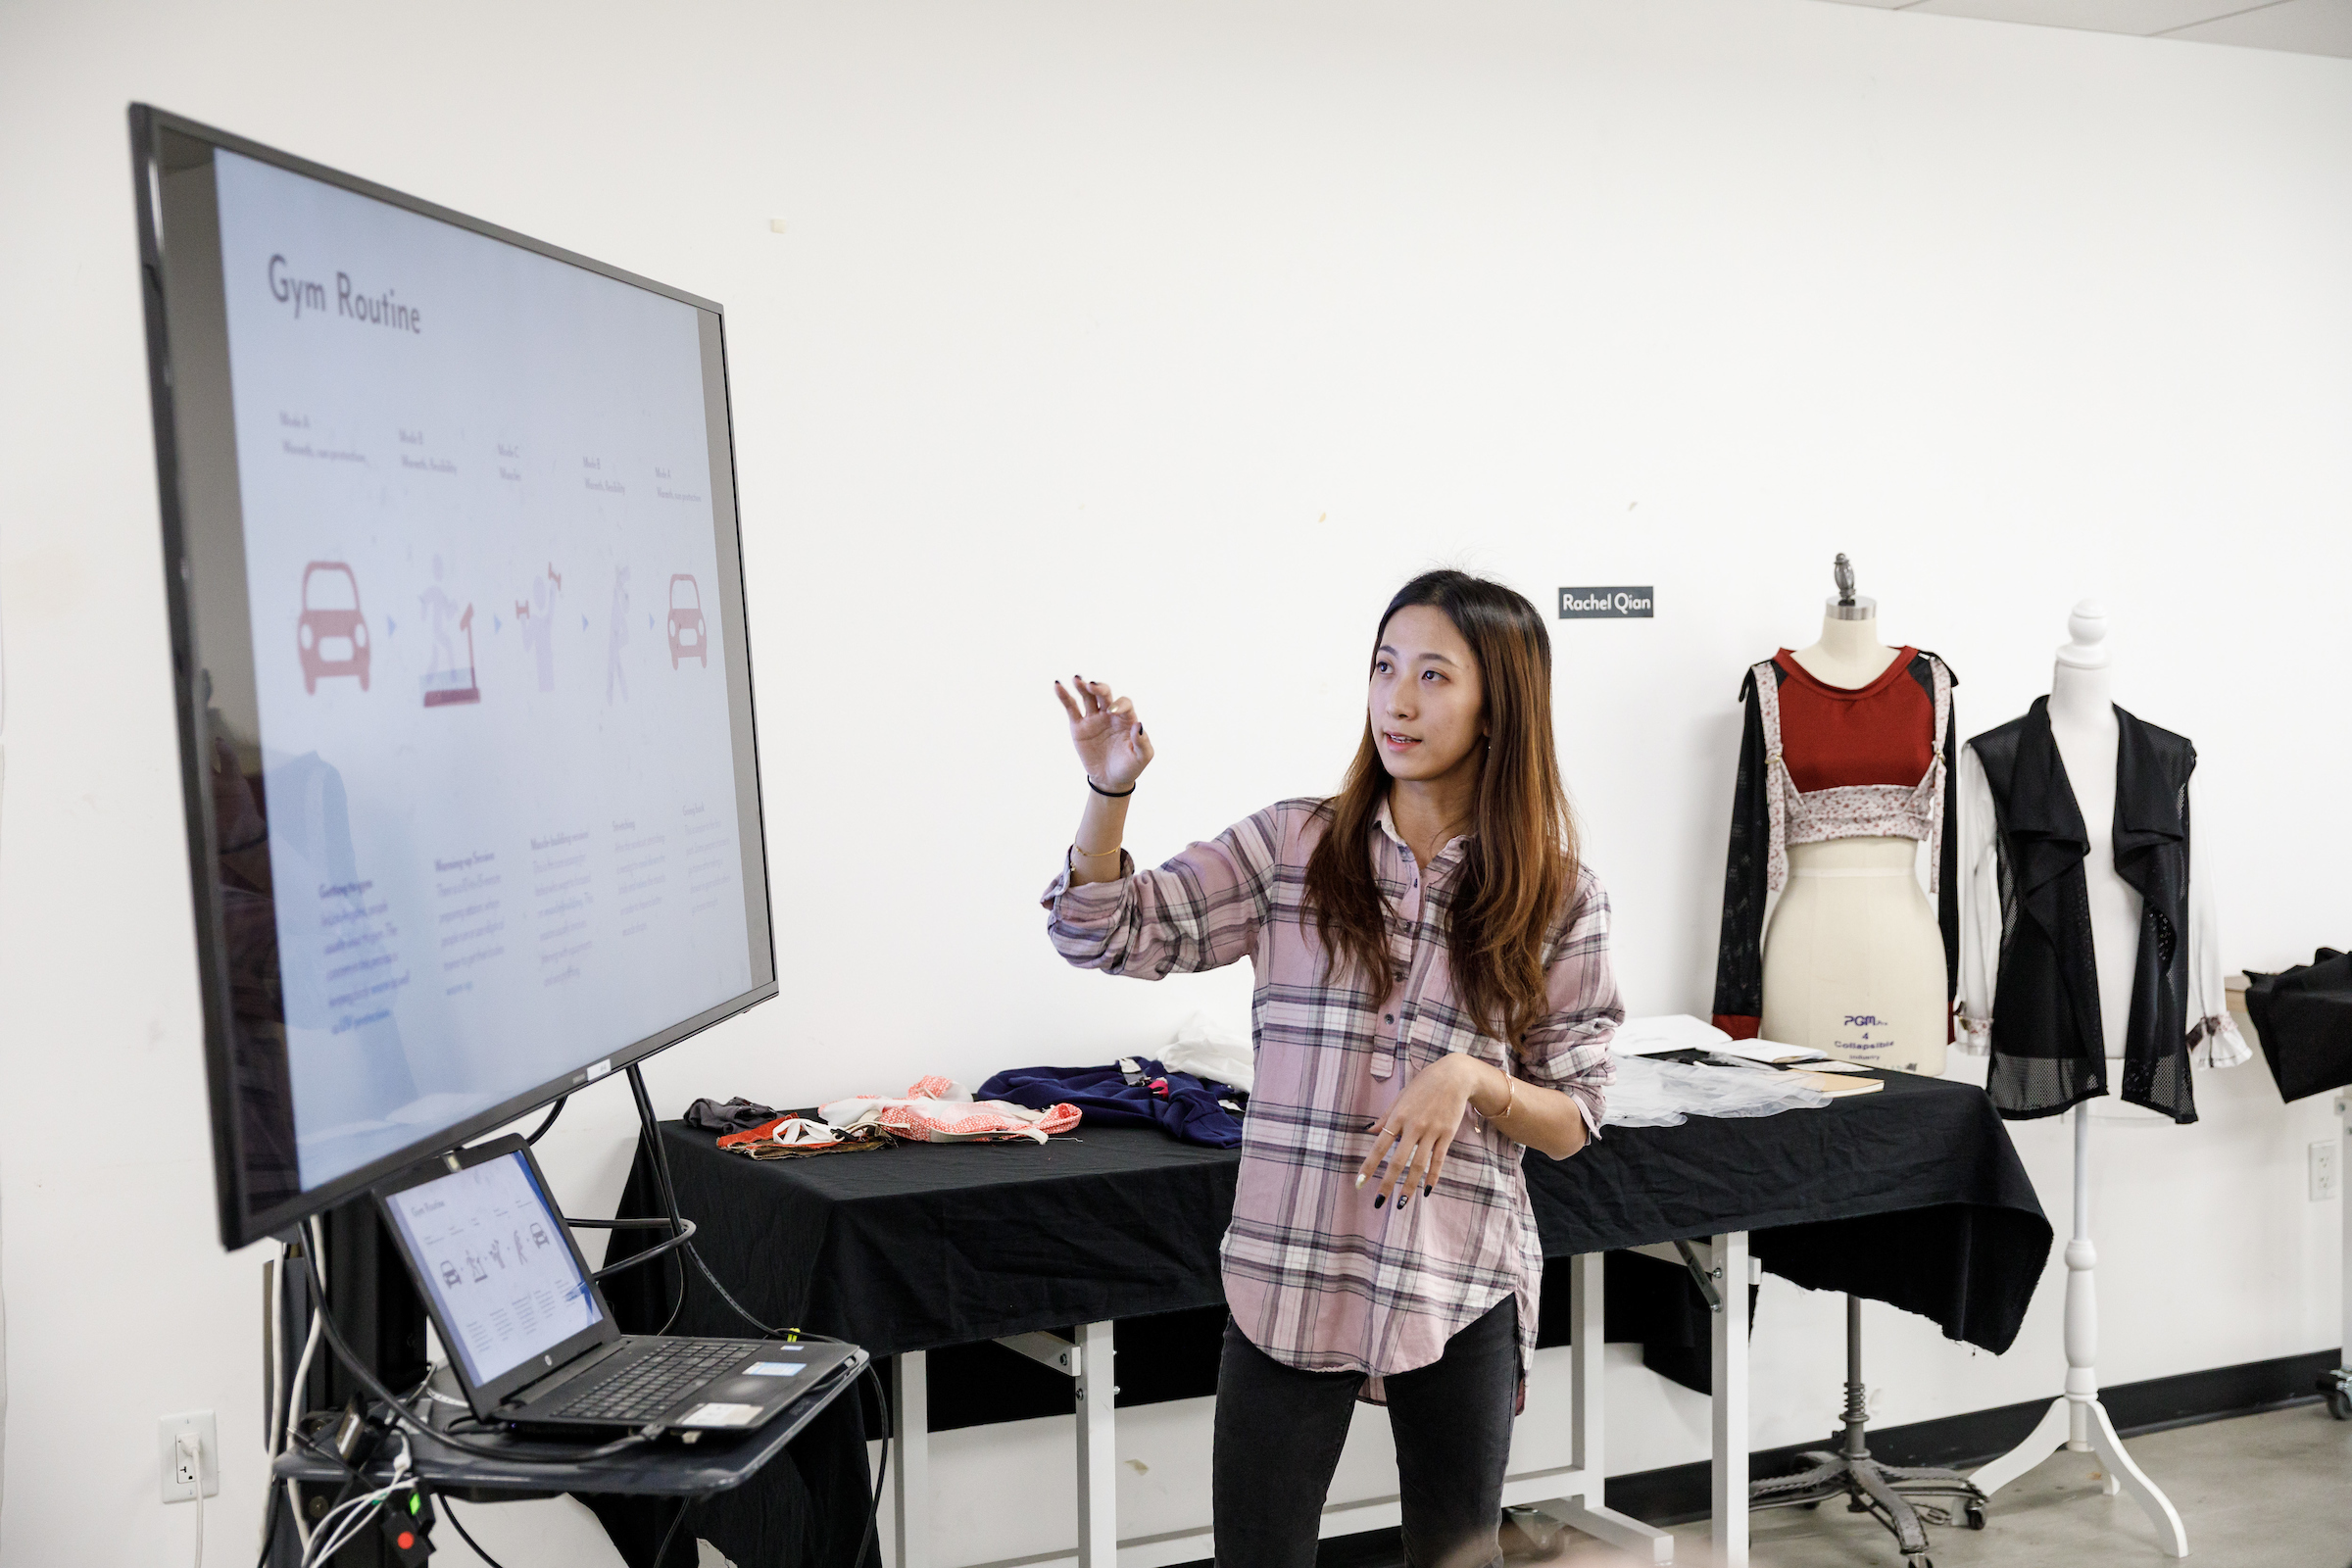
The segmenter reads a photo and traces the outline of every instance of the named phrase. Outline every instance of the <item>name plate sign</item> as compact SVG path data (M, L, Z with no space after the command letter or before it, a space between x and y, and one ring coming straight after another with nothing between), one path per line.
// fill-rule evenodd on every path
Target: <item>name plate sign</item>
M1654 588L1650 586L1596 586L1592 587L1562 587L1559 591L1559 619L1600 618L1613 619L1653 617Z

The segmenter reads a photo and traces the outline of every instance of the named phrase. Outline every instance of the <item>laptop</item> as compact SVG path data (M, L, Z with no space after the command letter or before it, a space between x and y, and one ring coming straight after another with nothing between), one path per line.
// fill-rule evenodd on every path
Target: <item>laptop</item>
M421 1294L471 1411L480 1421L542 1428L662 1428L688 1434L755 1429L863 1363L858 1348L827 1341L792 1342L621 1334L558 1209L524 1138L512 1136L441 1156L375 1188L373 1198Z

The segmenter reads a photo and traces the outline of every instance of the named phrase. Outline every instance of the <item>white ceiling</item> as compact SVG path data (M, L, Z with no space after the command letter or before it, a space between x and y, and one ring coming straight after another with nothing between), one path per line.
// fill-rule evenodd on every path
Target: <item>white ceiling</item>
M1838 3L2061 27L2164 37L2352 58L2352 0L1835 0Z

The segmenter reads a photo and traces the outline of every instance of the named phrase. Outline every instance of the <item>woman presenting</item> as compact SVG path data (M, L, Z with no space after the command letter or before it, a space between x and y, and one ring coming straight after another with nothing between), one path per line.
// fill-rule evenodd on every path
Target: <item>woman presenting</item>
M1148 979L1251 960L1256 1072L1221 1273L1231 1313L1219 1370L1213 1458L1213 1522L1219 1568L1308 1568L1324 1502L1357 1396L1388 1404L1398 1463L1404 1547L1414 1568L1463 1568L1494 1561L1509 1440L1533 1347L1543 1254L1519 1164L1522 1144L1560 1159L1582 1149L1601 1117L1610 1038L1623 1015L1608 961L1608 901L1579 861L1552 738L1549 636L1538 610L1509 588L1454 571L1433 571L1408 582L1383 613L1371 658L1367 725L1340 795L1280 802L1152 870L1138 870L1121 846L1130 798L1154 754L1133 703L1096 680L1056 686L1090 788L1064 871L1045 895L1053 943L1071 964Z

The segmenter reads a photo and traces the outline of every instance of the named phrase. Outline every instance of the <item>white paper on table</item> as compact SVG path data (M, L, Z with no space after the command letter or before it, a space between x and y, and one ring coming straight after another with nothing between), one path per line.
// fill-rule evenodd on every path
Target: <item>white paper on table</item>
M1613 1055L1651 1055L1686 1050L1721 1050L1732 1041L1724 1031L1691 1014L1629 1018L1620 1024L1609 1045Z

